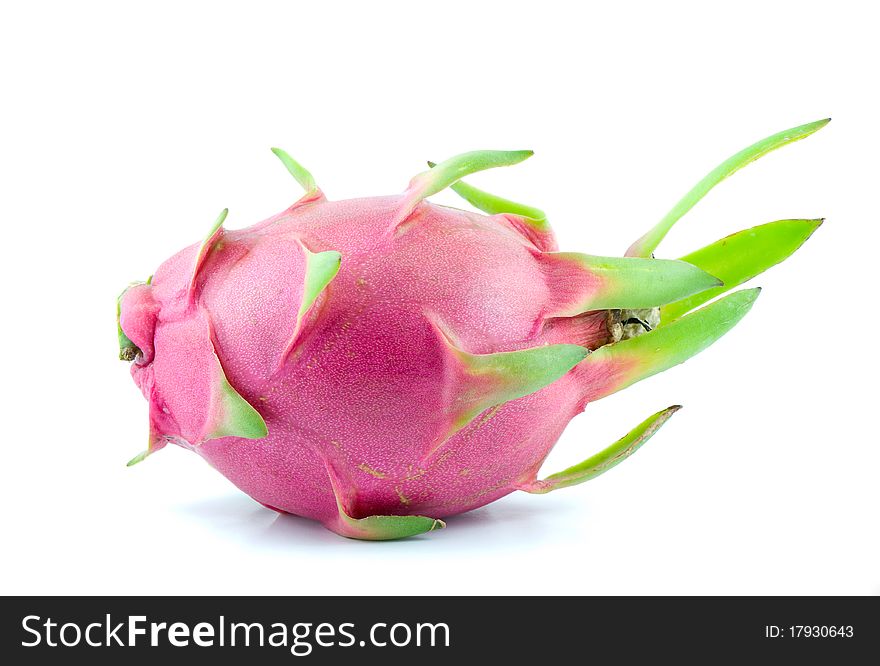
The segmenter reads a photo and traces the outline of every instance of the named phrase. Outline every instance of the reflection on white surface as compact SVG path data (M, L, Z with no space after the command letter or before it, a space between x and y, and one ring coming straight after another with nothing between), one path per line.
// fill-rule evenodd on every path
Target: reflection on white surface
M431 552L455 550L464 547L472 552L487 548L494 549L509 547L521 550L533 547L542 533L558 523L560 512L575 518L576 504L569 502L560 505L543 501L546 497L510 496L488 506L447 519L446 529L395 542L362 542L338 536L315 521L287 514L279 514L263 507L240 492L181 505L176 511L199 527L211 530L217 538L245 544L256 550L310 551L324 555L335 552L346 555L356 548L379 549L422 549L421 543L431 542ZM579 520L587 520L586 507L581 507Z

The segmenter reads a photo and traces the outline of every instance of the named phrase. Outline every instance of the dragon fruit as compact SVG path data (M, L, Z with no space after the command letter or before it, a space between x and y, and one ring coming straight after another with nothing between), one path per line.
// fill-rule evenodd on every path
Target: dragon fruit
M284 151L272 149L307 193L288 209L245 230L224 230L225 209L204 239L166 260L149 280L129 286L117 300L120 355L150 405L148 447L128 464L132 465L171 443L193 450L255 500L272 509L314 519L343 536L364 539L398 539L445 526L441 519L485 505L517 490L540 494L581 483L615 466L648 440L679 406L655 413L617 442L578 465L539 480L539 468L570 420L590 403L688 359L728 332L748 312L760 290L747 289L714 298L788 257L812 234L822 220L782 220L742 231L677 260L655 259L652 253L673 224L717 183L765 153L812 134L829 121L822 120L770 136L728 159L711 172L619 259L560 251L543 212L478 190L460 179L483 169L512 165L530 157L531 151L478 151L450 158L415 176L402 195L339 201L327 201L310 174ZM426 198L449 187L486 215L432 204Z

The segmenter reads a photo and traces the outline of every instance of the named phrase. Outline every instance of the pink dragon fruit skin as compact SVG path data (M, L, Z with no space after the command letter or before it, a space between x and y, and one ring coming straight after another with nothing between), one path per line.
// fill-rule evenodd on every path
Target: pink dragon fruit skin
M519 162L531 153L486 151L455 157L415 177L402 195L330 202L303 168L281 151L275 151L308 193L286 211L244 230L224 230L225 210L204 242L188 247L162 264L148 283L131 285L119 299L118 320L122 357L132 361L131 374L150 404L148 448L134 463L172 442L193 450L255 500L276 510L315 519L343 536L370 539L401 538L444 526L440 519L488 504L518 489L539 493L583 482L616 464L648 439L678 407L658 412L605 451L562 473L538 481L538 469L570 420L590 402L682 361L711 344L740 320L757 297L757 289L735 292L683 317L690 310L789 256L818 226L818 220L786 220L745 231L695 253L688 261L651 259L656 243L640 256L609 258L560 252L541 212L487 194L459 181L470 172ZM425 198L449 185L489 215L434 205ZM783 145L818 130L822 121L765 139ZM681 310L666 322L662 307ZM652 326L660 307L661 326Z

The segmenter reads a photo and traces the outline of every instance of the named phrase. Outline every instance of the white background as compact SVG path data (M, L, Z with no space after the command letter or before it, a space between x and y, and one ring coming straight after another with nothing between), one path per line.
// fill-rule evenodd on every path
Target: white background
M877 398L878 141L877 20L868 3L822 2L657 3L447 2L7 3L0 16L2 83L0 173L3 251L2 383L2 593L220 593L879 594L880 584ZM546 496L516 495L448 522L448 529L404 542L366 543L341 538L308 521L274 514L245 497L195 455L173 446L130 470L124 463L145 446L147 406L116 354L114 297L130 280L143 279L174 251L201 238L222 206L230 207L229 228L247 226L282 209L299 196L299 189L268 149L282 145L307 166L332 199L398 192L428 160L479 148L534 149L537 155L524 165L472 177L472 183L547 209L564 249L618 255L715 163L767 134L830 115L835 120L818 134L760 160L722 184L678 225L658 253L672 258L742 228L785 217L827 217L826 223L795 257L756 280L766 290L739 328L698 358L590 407L570 425L544 469L554 472L593 453L660 408L680 402L686 407L634 458L594 482Z

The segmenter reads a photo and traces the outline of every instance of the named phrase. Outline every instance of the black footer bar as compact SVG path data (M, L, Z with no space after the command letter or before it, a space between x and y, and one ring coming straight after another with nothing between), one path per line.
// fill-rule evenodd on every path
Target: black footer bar
M664 658L680 663L708 663L736 657L798 658L803 663L855 663L867 656L880 654L880 601L873 597L216 597L2 597L2 654L43 663L60 663L63 658L87 658L91 664L141 663L192 663L193 658L211 658L226 650L255 663L340 663L340 659L381 659L381 664L448 663L449 658L491 655L493 663L507 658L518 664L531 660L584 661L611 656L621 659Z

